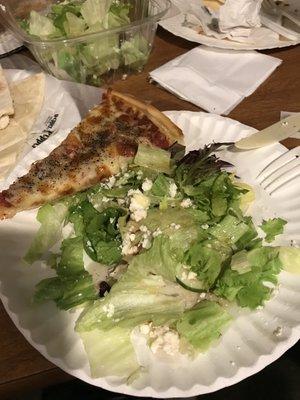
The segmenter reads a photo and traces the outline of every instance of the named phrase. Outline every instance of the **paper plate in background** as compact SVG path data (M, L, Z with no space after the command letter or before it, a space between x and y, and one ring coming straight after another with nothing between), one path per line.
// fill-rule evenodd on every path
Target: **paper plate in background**
M23 335L43 356L68 373L88 383L113 391L138 396L150 396L159 398L188 397L211 392L236 383L257 372L278 358L300 338L300 276L281 272L279 291L264 309L252 312L243 310L237 314L233 322L217 344L193 361L187 360L172 365L161 362L152 363L147 372L129 386L117 379L109 378L92 379L90 375L88 361L80 339L74 331L74 324L79 312L63 312L58 310L53 303L38 305L32 305L32 296L35 284L50 274L39 262L30 267L23 266L20 260L28 247L37 228L35 217L36 211L21 212L11 220L0 222L0 247L1 259L0 280L1 299L9 315ZM188 151L213 141L234 141L251 133L253 129L230 119L205 113L181 112L167 112L168 116L184 130ZM270 196L256 185L257 200L252 212L257 223L262 217L283 216L288 222L284 234L279 239L281 243L286 244L292 239L300 242L300 175L295 180L287 183ZM237 166L237 174L250 183L255 184L257 175L270 161L287 152L283 146L277 144L259 150L244 152L223 152L222 157L230 160ZM40 157L45 155L59 143L59 134L39 146ZM26 163L16 171L16 175L24 173L34 159L33 154L31 159L28 154Z
M262 50L292 46L299 44L300 40L291 40L279 37L279 39L270 39L262 44L258 42L250 43L243 43L226 39L220 39L200 33L188 26L190 25L194 25L194 19L188 12L189 6L189 2L184 0L172 0L173 6L173 11L167 14L167 18L165 18L159 22L159 25L173 34L187 40L208 46L222 49L235 50ZM295 14L295 9L299 9L299 2L297 6L298 0L290 0L288 9ZM299 13L297 18L300 18ZM295 33L299 33L299 31Z

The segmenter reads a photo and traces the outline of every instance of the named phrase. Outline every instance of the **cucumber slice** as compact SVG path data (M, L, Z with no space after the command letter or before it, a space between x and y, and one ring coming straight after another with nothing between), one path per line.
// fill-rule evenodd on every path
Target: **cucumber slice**
M184 279L180 278L177 276L175 281L185 289L190 291L200 293L207 292L207 290L203 288L203 283L197 279Z

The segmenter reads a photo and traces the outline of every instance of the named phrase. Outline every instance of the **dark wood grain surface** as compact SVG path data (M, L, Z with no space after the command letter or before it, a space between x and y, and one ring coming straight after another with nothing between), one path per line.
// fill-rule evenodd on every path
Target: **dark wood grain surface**
M290 48L271 50L263 53L280 58L283 62L278 68L251 96L247 98L234 109L229 116L234 119L258 129L262 129L278 121L281 110L292 111L300 111L300 46ZM20 391L43 387L72 378L44 358L33 348L27 342L11 321L1 303L0 308L0 399L11 396ZM129 77L126 81L116 81L113 87L118 90L132 94L145 101L149 101L161 110L184 110L199 111L199 108L187 102L183 101L148 81L148 73L155 68L195 47L195 44L186 41L159 29L149 61L144 71L137 75ZM290 148L300 144L300 140L288 139L283 143ZM28 55L27 51L22 52Z

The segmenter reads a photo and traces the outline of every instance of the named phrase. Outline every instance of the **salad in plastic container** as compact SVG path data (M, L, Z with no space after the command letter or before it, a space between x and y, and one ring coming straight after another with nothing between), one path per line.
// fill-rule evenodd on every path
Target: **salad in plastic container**
M159 19L167 12L170 4L169 0L158 1L152 0L71 0L59 1L43 0L35 1L3 0L0 8L4 23L22 40L45 70L59 79L69 80L92 85L99 86L134 72L141 71L148 59Z

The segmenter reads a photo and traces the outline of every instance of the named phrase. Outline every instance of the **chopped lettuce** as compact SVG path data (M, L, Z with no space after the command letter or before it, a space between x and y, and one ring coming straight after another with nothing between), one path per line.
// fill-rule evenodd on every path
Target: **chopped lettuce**
M60 240L63 224L68 211L68 206L64 203L57 203L53 205L47 204L40 208L37 215L37 219L41 225L29 249L24 257L25 261L30 264L40 259L56 242Z
M54 27L53 21L49 18L35 11L31 11L30 13L29 24L29 33L32 35L37 36L42 38L59 36L59 32L55 26Z
M179 286L164 279L159 275L155 275L142 265L138 265L135 261L120 278L118 282L113 286L109 294L102 300L97 301L83 311L76 324L76 331L89 331L97 328L108 330L115 326L127 328L133 328L138 325L143 323L152 321L158 325L168 323L177 319L191 301L195 301L193 295Z
M300 249L295 247L280 247L279 252L279 257L282 263L283 267L284 270L295 274L300 274Z
M79 36L83 34L86 26L84 20L83 20L72 13L70 12L65 13L66 19L63 25L65 31L67 36L70 37L74 37Z
M155 238L153 242L152 247L146 252L137 255L132 261L130 265L143 268L150 273L160 275L164 278L175 283L176 279L177 272L181 264L182 252L177 250L172 241L172 240L167 237L161 235Z
M190 266L192 271L196 273L198 280L202 282L202 288L208 291L214 284L216 280L220 273L222 266L222 256L219 252L212 248L206 246L201 243L196 243L190 247L185 257L185 263Z
M68 276L59 276L42 280L36 287L36 291L34 295L34 302L54 301L59 309L67 310L82 304L86 302L97 298L97 293L91 275L84 270L82 273Z
M168 151L158 148L140 144L138 150L134 159L134 164L139 166L148 168L153 169L159 172L170 173L170 159L171 155Z
M224 328L231 319L230 315L220 306L216 303L209 301L202 301L193 308L184 312L182 316L176 324L176 328L179 334L184 338L197 350L201 352L207 350L211 343L220 337Z
M215 294L224 297L230 301L235 300L240 307L248 307L252 309L256 308L262 304L271 297L272 289L277 283L277 276L282 268L282 264L279 258L279 251L277 248L269 247L261 247L249 251L246 256L247 260L243 265L243 270L247 269L250 271L241 273L241 271L235 270L229 267L225 271L216 284ZM236 260L233 260L233 267Z
M284 226L287 222L284 220L280 218L274 218L266 221L264 220L260 227L265 233L266 234L265 238L266 242L270 243L274 240L276 236L283 233Z
M88 26L92 26L98 22L99 21L103 23L104 22L111 5L112 1L110 0L86 0L82 3L81 10L81 14L83 18Z
M121 259L121 237L117 225L119 217L124 214L123 210L119 208L109 207L100 212L96 210L88 200L84 200L84 201L73 207L70 213L70 221L74 221L76 229L79 234L79 228L83 229L81 233L83 237L84 248L86 252L92 260L108 265L117 264Z
M148 47L148 43L142 35L138 34L137 34L131 39L123 42L121 46L121 52L124 59L124 64L127 65L131 65L137 62L140 63L142 59L146 62L150 48Z
M109 333L100 329L96 329L89 331L80 332L80 336L83 342L89 360L92 377L115 376L128 377L138 369L139 365L138 365L134 349L130 337L131 329L127 329L116 326L110 329Z
M53 267L56 271L57 275L56 277L44 279L36 286L36 291L33 299L37 302L51 300L55 301L58 308L63 309L68 309L83 303L89 300L94 300L98 295L93 283L92 276L84 269L83 254L83 244L82 237L76 237L67 239L62 242L61 249L61 256L56 258Z

